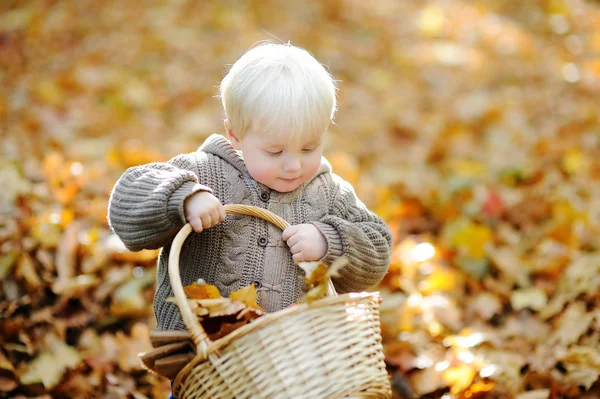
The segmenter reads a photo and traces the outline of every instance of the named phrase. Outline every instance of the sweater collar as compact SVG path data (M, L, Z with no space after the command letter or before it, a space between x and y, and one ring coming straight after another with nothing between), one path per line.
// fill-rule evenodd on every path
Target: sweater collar
M245 175L249 175L246 165L241 155L232 147L230 143L223 135L217 134L211 134L200 147L199 150L219 157L233 166ZM323 156L321 159L321 164L313 179L319 175L325 173L331 173L331 167L328 161Z

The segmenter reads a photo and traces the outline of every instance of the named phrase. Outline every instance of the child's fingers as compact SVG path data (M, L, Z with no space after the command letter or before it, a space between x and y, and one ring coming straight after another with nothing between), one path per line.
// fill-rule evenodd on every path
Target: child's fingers
M208 228L212 227L212 218L210 214L205 214L201 216L202 224L204 228Z
M213 209L213 211L211 213L211 217L212 225L211 227L217 224L222 221L218 209Z
M221 206L218 207L219 219L219 221L221 221L225 220L226 214L225 207L221 205Z
M300 246L301 245L297 243L291 246L290 247L290 252L292 252L292 254L296 254L301 252L302 250Z
M189 221L189 222L195 232L198 233L202 232L203 230L202 220L199 218L194 218Z
M301 262L305 260L304 258L305 258L302 252L295 254L292 257L295 263L296 262Z
M282 234L282 239L287 242L297 231L297 226L290 226L285 229Z
M288 246L288 247L292 248L294 246L298 244L299 239L297 235L292 235L286 242Z

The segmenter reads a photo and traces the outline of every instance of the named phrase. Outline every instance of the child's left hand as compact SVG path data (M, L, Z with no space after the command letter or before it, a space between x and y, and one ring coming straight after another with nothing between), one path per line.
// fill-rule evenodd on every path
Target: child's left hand
M327 252L327 241L320 231L313 224L300 224L298 225L290 226L283 231L282 238L290 248L295 262L300 262L317 261L323 258Z

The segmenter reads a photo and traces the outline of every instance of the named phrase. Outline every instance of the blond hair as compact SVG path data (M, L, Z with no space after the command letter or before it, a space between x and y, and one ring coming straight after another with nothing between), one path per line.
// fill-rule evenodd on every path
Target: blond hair
M329 72L306 50L290 44L279 44L268 42L261 42L249 50L234 64L220 84L220 95L225 113L235 134L241 139L248 131L260 131L272 134L290 134L293 138L306 133L321 134L333 120L336 109L336 84Z

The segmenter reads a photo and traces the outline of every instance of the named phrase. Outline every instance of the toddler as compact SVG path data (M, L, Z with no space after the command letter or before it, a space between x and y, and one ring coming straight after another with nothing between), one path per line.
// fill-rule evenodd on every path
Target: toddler
M154 309L158 331L186 329L176 305L164 300L173 295L167 270L171 241L185 223L189 222L194 231L183 244L180 258L181 278L184 286L201 279L217 287L224 297L241 287L254 284L259 291L259 304L269 313L289 306L301 297L305 288L302 270L294 263L321 260L328 264L344 254L349 261L333 281L339 293L361 291L379 282L387 271L391 249L391 235L388 226L358 199L351 185L332 172L329 163L322 156L325 132L336 111L336 84L323 66L305 50L289 44L262 43L246 52L232 67L220 85L220 95L225 113L225 136L213 134L193 153L179 155L165 163L151 163L130 168L120 177L111 193L108 216L110 226L130 250L163 248L159 255ZM256 217L241 215L225 215L223 204L247 204L270 210L292 224L282 232L272 224Z

